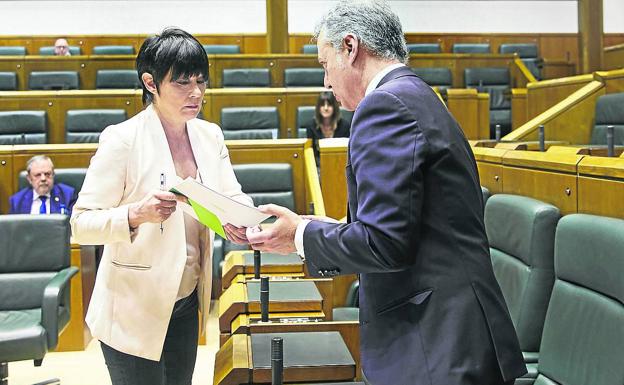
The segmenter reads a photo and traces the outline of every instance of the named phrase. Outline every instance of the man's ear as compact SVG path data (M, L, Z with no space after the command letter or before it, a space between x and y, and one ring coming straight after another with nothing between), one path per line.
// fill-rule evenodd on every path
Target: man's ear
M351 34L347 34L343 39L343 47L347 54L347 59L350 64L353 64L357 58L359 53L359 42L355 35Z
M152 75L146 72L142 74L141 79L143 83L149 92L153 94L157 94L157 88Z

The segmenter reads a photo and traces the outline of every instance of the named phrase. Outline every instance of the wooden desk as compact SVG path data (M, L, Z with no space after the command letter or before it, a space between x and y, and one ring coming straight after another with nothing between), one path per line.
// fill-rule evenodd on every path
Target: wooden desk
M503 192L503 156L509 151L505 149L499 149L484 147L471 147L475 158L479 174L481 186L485 187L489 190L491 194L494 194Z
M611 158L592 156L587 156L582 159L578 165L578 212L583 213L621 218L624 218L624 202L622 198L624 195L624 158Z
M333 332L281 333L254 334L250 336L244 335L233 335L217 353L215 360L215 372L213 384L217 385L244 384L252 383L256 384L271 383L270 341L274 337L282 337L284 342L284 382L323 381L338 381L351 380L356 376L355 363L339 332Z
M243 282L253 278L254 274L254 251L235 250L228 253L225 258L222 273L222 289L225 290L234 282ZM300 257L294 253L287 255L282 255L270 253L263 253L261 257L261 266L260 273L264 276L269 275L273 277L295 277L302 278L304 275L304 265Z

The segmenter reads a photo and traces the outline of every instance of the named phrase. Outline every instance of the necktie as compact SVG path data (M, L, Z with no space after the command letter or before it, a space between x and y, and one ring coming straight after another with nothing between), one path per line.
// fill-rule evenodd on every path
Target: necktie
M46 196L40 196L41 203L40 210L40 214L47 214L46 202L47 198Z

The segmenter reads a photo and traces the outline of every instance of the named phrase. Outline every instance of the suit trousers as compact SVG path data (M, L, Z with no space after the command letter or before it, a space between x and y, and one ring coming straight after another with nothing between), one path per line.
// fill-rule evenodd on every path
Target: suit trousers
M101 347L111 379L112 385L191 385L197 352L198 330L198 302L197 289L191 295L177 301L174 307L168 328L160 361L154 361L121 352L101 342Z

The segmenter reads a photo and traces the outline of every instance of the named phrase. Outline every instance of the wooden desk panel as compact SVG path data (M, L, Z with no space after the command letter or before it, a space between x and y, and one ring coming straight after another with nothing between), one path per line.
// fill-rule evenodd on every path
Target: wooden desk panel
M16 178L13 173L13 146L8 146L0 145L0 214L7 214L9 210L9 197L16 191Z
M347 162L347 138L332 138L330 139L322 139L319 141L320 155L320 177L321 189L325 206L325 211L327 216L338 219L342 218L346 216L347 208L347 191L345 169Z
M64 132L64 127L60 123L60 110L58 104L57 91L26 91L24 92L0 92L0 111L36 110L46 112L47 136L49 142L52 135L57 135L58 132Z
M81 89L89 90L96 89L96 76L98 70L115 70L120 69L136 71L135 64L136 59L135 55L96 55L88 57L90 59L83 63L86 67L82 68Z
M583 213L613 217L624 219L624 202L622 198L624 195L624 157L615 158L611 158L591 156L586 156L580 162L578 168L579 177L578 182L579 197L578 198L578 212Z
M27 85L27 81L28 75L24 71L24 62L25 56L0 56L0 71L5 72L15 72L17 76L17 90L22 90L26 89Z
M286 122L285 131L282 127L282 137L287 138L298 138L297 111L298 107L305 106L315 106L320 93L328 90L321 87L297 87L295 88L285 88L286 96Z
M77 71L79 78L79 89L84 87L86 81L85 74L85 69L89 60L88 56L80 55L82 56L29 56L24 59L24 73L26 78L25 87L20 90L28 90L28 77L31 72L36 71Z

